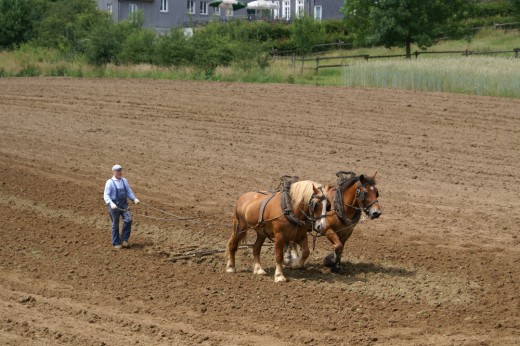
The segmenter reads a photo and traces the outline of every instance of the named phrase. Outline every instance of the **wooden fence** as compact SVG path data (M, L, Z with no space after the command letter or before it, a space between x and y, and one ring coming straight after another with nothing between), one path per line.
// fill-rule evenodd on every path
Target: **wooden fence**
M364 59L367 61L371 59L394 58L406 58L406 54L382 55L376 55L363 54L359 55L349 55L328 57L316 56L303 58L304 62L314 61L315 65L314 69L317 71L323 68L329 68L347 66L349 65L343 61L349 59ZM520 57L520 48L515 48L512 50L490 51L472 51L468 50L460 51L428 51L422 52L416 51L411 54L417 59L420 55L437 54L455 54L464 56L481 55L508 54L514 54L515 59ZM292 62L294 67L297 61L302 62L302 58L297 58L293 55ZM334 63L327 63L332 62Z

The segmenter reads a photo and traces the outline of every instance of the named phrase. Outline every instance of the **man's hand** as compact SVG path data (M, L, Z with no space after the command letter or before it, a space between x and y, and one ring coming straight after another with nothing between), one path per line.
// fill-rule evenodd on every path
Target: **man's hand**
M136 197L134 200L135 205L136 204L140 203L140 202Z
M115 210L116 209L118 208L116 204L114 202L110 202L110 205L111 209Z

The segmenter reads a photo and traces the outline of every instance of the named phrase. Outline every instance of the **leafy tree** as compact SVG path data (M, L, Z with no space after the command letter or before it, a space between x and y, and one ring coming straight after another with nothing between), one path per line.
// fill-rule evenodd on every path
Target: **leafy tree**
M397 46L406 48L406 56L411 57L411 44L416 43L423 49L431 46L436 38L442 33L446 34L446 30L452 29L451 23L459 20L470 0L432 0L428 1L420 0L347 0L343 10L348 27L358 42L373 44L381 44L387 47Z
M149 32L143 33L142 24L143 26L144 18L142 11L137 11L124 21L115 24L108 15L103 16L97 23L85 39L85 53L88 61L93 64L100 65L111 63L149 62L153 53L153 42L149 42L155 40L155 32L152 37ZM150 52L143 52L150 48ZM150 54L145 58L144 54ZM136 49L135 53L131 49Z
M188 39L182 29L174 28L169 33L159 37L154 52L154 63L163 66L169 66L173 65L178 66L186 65L190 63L194 53L192 46L188 43Z
M295 47L297 52L302 58L301 72L303 73L304 60L304 56L312 51L314 46L324 41L325 33L321 24L313 19L306 16L303 16L293 21L292 25L292 33L291 40Z
M85 49L85 54L89 63L97 65L102 65L111 62L114 58L121 50L122 40L125 38L118 26L108 17L106 19L98 23L89 35L88 38Z
M12 47L13 46L22 43L26 40L29 27L31 23L29 18L30 10L27 1L21 0L0 0L0 48Z
M152 63L157 35L153 30L146 30L136 30L130 33L122 45L120 53L117 56L117 61L123 63L137 64L144 63Z
M107 15L97 10L96 3L94 0L58 0L50 2L41 21L36 28L37 32L36 42L41 46L57 48L63 51L77 51L81 52L84 48L84 40L88 35Z
M234 50L233 41L229 35L224 35L219 33L213 32L209 29L213 25L209 25L203 30L196 31L190 41L194 51L194 55L192 63L195 67L201 70L205 73L206 79L212 76L218 66L229 66L233 60L234 56Z
M516 15L519 17L520 17L520 0L509 0L511 4L512 5Z

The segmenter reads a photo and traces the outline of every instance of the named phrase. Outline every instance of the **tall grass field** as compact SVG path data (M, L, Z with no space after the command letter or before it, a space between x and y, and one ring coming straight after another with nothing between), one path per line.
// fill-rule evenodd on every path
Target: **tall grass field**
M520 59L511 58L476 56L465 57L447 57L432 59L414 59L406 61L401 60L357 61L343 68L343 85L357 87L399 88L422 91L432 91L462 93L480 95L520 98Z

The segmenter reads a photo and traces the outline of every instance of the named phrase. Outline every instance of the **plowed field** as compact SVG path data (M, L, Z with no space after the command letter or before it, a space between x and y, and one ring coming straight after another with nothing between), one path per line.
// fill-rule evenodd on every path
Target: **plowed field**
M0 345L170 345L174 344L231 345L520 345L520 101L506 99L390 90L139 80L17 78L0 80ZM332 273L322 265L322 258L333 249L326 239L320 237L304 271L286 271L288 283L274 284L274 250L267 244L261 253L268 276L253 276L251 250L242 250L237 257L237 274L225 273L224 253L172 262L171 255L197 249L223 249L229 235L234 201L242 192L277 187L279 176L289 174L324 183L336 181L334 173L340 169L377 175L384 215L358 225L346 246L341 273ZM117 251L111 248L108 214L102 199L103 187L115 162L124 166L124 174L143 203L132 207L134 218L131 249ZM193 222L152 219L173 217L158 211L151 206L177 215L196 218Z

